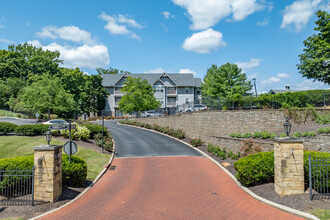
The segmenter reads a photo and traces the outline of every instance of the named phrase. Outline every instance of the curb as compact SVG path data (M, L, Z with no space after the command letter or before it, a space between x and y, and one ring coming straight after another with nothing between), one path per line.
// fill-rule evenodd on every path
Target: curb
M109 162L106 164L105 165L103 169L91 184L82 192L79 195L69 202L55 209L49 211L40 215L29 219L30 220L34 220L45 216L61 209L69 205L77 200L81 197L92 187L93 187L96 182L100 179L110 166L111 165L114 158L115 154L116 147L114 139L112 139L113 141L113 151L110 158Z
M257 195L250 190L246 187L241 184L233 174L232 174L225 168L215 160L211 157L199 149L181 140L171 136L155 131L151 129L148 129L141 127L129 125L118 123L119 125L128 126L145 130L160 134L169 137L178 141L194 149L212 161L228 174L240 188L254 198L266 204L279 209L288 213L294 214L294 215L308 219L317 220L321 220L315 216L311 214L282 205L271 201L261 197Z

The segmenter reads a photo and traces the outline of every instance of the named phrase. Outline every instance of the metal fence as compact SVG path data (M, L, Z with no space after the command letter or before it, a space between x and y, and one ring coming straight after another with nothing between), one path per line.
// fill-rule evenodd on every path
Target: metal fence
M5 206L10 206L29 205L34 206L34 167L30 170L0 170L0 205Z
M317 199L330 199L330 183L329 179L330 175L330 158L312 158L310 154L309 157L309 182L310 196L310 200Z

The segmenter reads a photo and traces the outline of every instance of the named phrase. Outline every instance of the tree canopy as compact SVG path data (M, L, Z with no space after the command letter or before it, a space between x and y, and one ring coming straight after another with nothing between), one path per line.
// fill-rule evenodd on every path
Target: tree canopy
M305 77L323 82L330 85L330 14L325 11L320 11L320 10L316 12L318 19L315 23L316 27L313 29L318 32L309 37L303 42L305 47L302 54L299 56L300 60L300 64L297 65L300 73Z
M19 111L30 112L33 116L36 110L41 113L47 113L51 112L66 117L76 116L85 112L101 112L105 106L107 94L106 90L102 85L102 78L100 74L96 75L87 75L78 68L72 69L64 68L58 66L63 62L59 59L60 53L57 51L53 52L24 43L25 44L13 45L8 46L8 50L0 50L0 108L14 108ZM52 96L52 103L44 97L34 97L51 93L51 83L58 89L57 92L67 99L67 103L56 96ZM74 108L68 108L68 103L74 103ZM38 91L38 85L44 86ZM48 109L43 106L49 105ZM60 105L55 108L54 105Z
M252 89L251 81L247 81L246 73L242 73L242 70L235 64L227 63L219 67L217 65L213 65L208 69L203 81L202 86L202 92L203 96L220 97L231 97L237 95L244 95L248 91Z
M27 86L20 91L16 101L11 103L13 109L21 110L26 111L33 113L35 112L48 113L50 119L50 114L52 113L61 115L68 114L77 106L74 100L73 95L66 91L63 87L61 82L59 78L52 76L48 74L43 74L38 77L31 85Z
M119 102L119 109L125 113L129 113L149 110L156 109L158 109L161 105L161 104L154 96L154 92L152 87L148 82L147 80L143 80L143 82L141 78L134 78L130 76L128 76L123 84L124 84L123 89L121 90L124 94Z
M130 72L117 69L110 67L107 69L102 68L98 68L95 70L99 73L97 74L117 74L119 73L124 74L126 73L130 74Z

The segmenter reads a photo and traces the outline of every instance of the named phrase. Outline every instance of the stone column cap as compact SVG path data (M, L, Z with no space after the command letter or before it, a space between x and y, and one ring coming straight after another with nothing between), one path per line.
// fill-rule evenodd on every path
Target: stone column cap
M286 137L274 137L273 140L281 143L300 143L304 142L304 139L302 138Z
M59 149L63 147L62 145L42 145L34 147L34 150L37 151L55 151L53 150Z

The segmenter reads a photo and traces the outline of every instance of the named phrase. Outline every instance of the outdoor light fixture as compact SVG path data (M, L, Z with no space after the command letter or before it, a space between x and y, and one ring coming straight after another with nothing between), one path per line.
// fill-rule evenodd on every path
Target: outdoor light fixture
M49 130L44 134L46 135L46 139L48 143L49 146L50 144L50 142L52 138L52 134L50 130Z
M288 137L291 130L291 126L292 126L290 122L289 123L289 119L287 116L286 121L283 125L284 125L285 134L286 133Z

